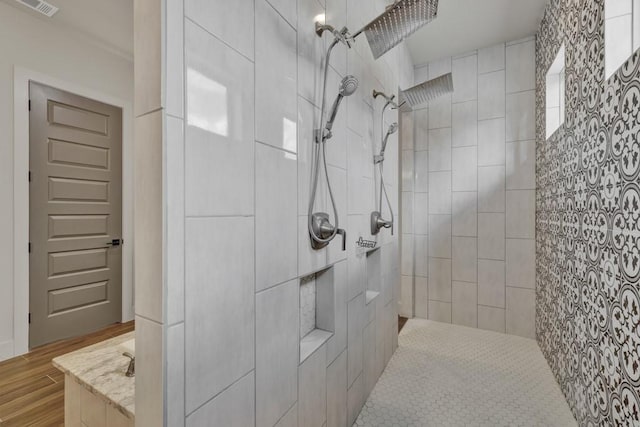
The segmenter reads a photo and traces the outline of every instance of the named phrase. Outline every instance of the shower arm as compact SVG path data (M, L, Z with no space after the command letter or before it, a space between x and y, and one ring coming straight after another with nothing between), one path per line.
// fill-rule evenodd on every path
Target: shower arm
M348 29L346 26L339 30L332 26L328 24L322 24L319 22L315 22L315 31L318 36L322 37L325 31L331 32L334 37L334 42L340 42L344 44L349 48L351 48L351 42L355 41L355 37L350 34Z

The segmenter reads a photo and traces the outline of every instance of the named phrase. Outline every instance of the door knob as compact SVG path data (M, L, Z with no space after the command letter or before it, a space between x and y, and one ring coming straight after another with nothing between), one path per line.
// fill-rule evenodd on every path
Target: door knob
M119 246L124 243L123 240L119 239L113 239L112 241L107 243L107 245L115 247Z

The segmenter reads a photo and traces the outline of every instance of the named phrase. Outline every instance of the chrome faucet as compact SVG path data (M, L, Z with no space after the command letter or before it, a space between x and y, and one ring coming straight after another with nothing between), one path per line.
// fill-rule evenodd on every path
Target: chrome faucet
M128 377L134 377L135 375L135 357L126 351L124 354L123 352L123 356L128 357L130 360L127 370L125 374Z

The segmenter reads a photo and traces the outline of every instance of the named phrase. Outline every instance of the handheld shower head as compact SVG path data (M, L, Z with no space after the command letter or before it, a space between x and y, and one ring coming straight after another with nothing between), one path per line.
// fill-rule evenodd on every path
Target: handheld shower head
M357 90L359 81L352 75L348 75L343 78L340 84L339 89L339 94L344 97L347 96L351 96Z
M337 114L338 109L343 98L354 94L358 87L358 82L357 78L352 75L348 75L343 78L340 84L339 89L338 95L333 105L329 118L325 127L325 133L329 138L331 135L331 130Z
M389 127L382 144L381 156L384 156L384 152L385 152L389 136L397 132L398 128L398 123L394 121Z

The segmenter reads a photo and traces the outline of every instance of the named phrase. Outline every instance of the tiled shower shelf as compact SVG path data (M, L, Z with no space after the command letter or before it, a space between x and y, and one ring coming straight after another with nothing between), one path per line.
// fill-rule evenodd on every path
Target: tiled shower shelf
M300 363L302 363L334 335L335 319L334 269L330 267L316 273L300 278Z
M379 296L380 292L368 290L366 292L366 305L370 304L373 301Z
M366 256L367 288L366 286L365 301L367 306L379 296L381 287L381 264L382 260L380 251L376 248L368 252Z
M315 329L303 337L300 342L300 362L301 364L311 355L326 342L333 336L333 332L326 331L321 329Z
M373 252L378 251L381 247L381 245L380 247L376 241L376 246L371 248L359 247L356 248L356 255L361 255L365 254L368 255Z

